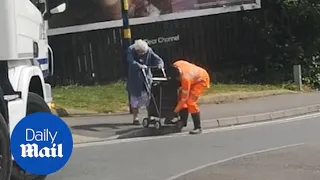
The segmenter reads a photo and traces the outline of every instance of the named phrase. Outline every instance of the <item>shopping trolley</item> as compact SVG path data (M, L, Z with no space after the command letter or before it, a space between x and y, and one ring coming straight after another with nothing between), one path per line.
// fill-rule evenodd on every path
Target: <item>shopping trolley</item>
M179 131L184 127L184 123L180 117L178 113L171 119L167 119L171 124L166 124L162 122L166 119L171 117L178 102L178 93L179 85L175 79L176 78L168 77L167 76L164 68L161 69L153 67L148 67L149 69L144 69L142 70L145 81L145 87L147 91L149 98L149 102L147 108L148 117L144 118L142 122L143 127L147 128L151 125L154 125L155 129L159 130L163 126L175 126ZM148 86L148 80L146 76L146 70L151 69L153 75L152 80L151 87Z

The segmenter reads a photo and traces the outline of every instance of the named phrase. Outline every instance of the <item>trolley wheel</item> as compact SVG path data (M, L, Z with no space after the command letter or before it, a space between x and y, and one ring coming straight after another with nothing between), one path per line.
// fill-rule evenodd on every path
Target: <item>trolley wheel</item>
M179 131L180 130L184 127L184 122L181 120L180 120L176 122L176 127Z
M159 130L161 127L161 122L160 121L156 121L154 125L155 129Z
M144 118L142 122L142 124L144 128L148 128L150 123L148 118Z

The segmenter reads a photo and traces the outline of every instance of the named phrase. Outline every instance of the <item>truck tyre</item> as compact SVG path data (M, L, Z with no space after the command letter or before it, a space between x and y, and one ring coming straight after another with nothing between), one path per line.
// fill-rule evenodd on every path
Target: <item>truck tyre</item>
M27 106L27 115L38 112L46 112L51 113L51 111L50 109L42 97L37 94L31 92L30 91L28 95ZM19 165L14 162L13 163L13 170L11 180L43 180L47 177L46 176L42 176L30 174L26 172L19 167Z
M8 127L2 115L0 113L0 179L3 180L9 180L10 178L11 171L12 165L11 155L10 144L10 135Z

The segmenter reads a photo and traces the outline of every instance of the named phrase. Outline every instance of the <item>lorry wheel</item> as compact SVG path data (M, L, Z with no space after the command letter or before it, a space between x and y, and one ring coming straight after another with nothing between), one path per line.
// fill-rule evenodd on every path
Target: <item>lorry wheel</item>
M51 113L51 111L47 104L42 97L37 94L29 92L31 93L28 94L27 109L27 115L38 112L46 112Z
M0 113L0 179L3 180L9 180L10 178L11 171L12 165L11 157L10 144L10 136L8 127L2 115Z
M50 109L42 97L37 94L29 92L28 96L27 105L27 115L38 112L46 112L51 113L51 111ZM19 165L14 162L13 163L13 171L11 176L11 180L43 180L47 177L46 176L42 176L30 174L26 172L19 167Z

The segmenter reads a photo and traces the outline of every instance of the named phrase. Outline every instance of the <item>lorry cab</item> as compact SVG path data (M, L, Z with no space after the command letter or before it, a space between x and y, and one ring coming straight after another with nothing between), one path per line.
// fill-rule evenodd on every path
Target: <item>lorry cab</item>
M29 174L18 166L11 155L9 146L10 138L13 129L20 120L29 114L36 112L51 112L50 105L52 101L51 88L50 84L46 83L44 78L50 75L53 70L49 68L49 63L53 63L53 53L49 45L47 36L48 26L47 22L53 15L64 12L66 8L66 2L63 0L0 0L0 21L1 25L0 32L0 180L41 180L47 176L40 176Z

